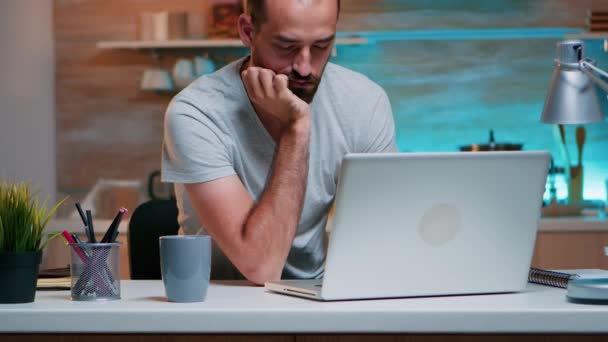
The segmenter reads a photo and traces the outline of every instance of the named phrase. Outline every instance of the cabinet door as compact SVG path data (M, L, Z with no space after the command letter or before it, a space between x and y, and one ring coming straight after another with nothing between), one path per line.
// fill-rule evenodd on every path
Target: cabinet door
M604 246L608 246L608 233L600 232L539 232L532 263L533 267L549 269L597 268L608 268L608 257L604 253Z

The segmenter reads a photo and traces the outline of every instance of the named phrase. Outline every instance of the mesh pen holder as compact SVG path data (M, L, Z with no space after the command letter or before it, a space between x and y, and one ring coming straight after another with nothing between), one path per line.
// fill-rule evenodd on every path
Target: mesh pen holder
M77 301L101 301L116 300L120 299L119 247L121 243L81 243L77 244L70 244L71 276L71 299Z

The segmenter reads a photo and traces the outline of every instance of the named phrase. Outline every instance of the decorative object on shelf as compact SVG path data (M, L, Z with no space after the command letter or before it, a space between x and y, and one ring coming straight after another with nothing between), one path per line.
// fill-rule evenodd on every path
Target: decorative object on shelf
M239 38L237 25L240 14L243 13L243 8L241 0L214 0L211 5L211 9L212 19L209 28L209 38L214 39Z
M202 13L192 12L187 14L187 34L189 39L204 39L208 37L208 13Z
M140 85L141 90L149 91L166 92L171 92L175 89L175 85L170 73L166 70L161 68L151 68L144 71Z
M210 58L208 54L206 54L202 56L198 56L194 58L194 64L196 77L199 77L204 75L209 74L214 72L216 68L214 61Z
M28 303L34 301L39 267L43 250L48 242L52 240L58 233L49 235L44 242L42 242L46 225L59 206L64 202L65 198L57 203L51 210L47 211L47 200L40 204L37 194L31 192L29 183L21 182L9 182L3 179L0 185L0 303Z
M145 41L162 41L184 39L188 37L188 15L184 12L170 12L165 11L161 12L148 12L140 14L139 31L139 39Z
M216 63L220 66L245 55L244 46L239 38L220 39L210 39L148 40L101 41L96 44L99 49L120 49L147 50L159 64L156 68L147 69L143 75L140 84L141 90L165 93L172 93L191 82L183 78L177 79L176 75L186 75L181 71L188 67L182 66L174 66L173 75L162 67L160 60L163 56L163 50L170 52L176 49L194 50L223 49L228 48L233 49L234 53L215 55L212 60L207 53L199 57L194 57L195 78L214 72L216 68ZM352 33L338 33L334 45L361 45L368 44L368 39ZM336 55L334 50L332 57Z
M589 32L608 32L608 10L601 11L593 10L588 11L588 15L586 23L586 27Z
M175 84L175 87L179 90L183 89L196 79L195 68L193 61L187 58L179 58L175 64L173 70L173 80Z

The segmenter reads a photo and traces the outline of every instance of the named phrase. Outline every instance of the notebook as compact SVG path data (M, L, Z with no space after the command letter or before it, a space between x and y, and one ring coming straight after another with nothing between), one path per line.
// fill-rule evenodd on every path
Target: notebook
M535 268L531 268L529 274L528 282L544 285L563 288L567 288L569 281L573 279L599 279L608 278L608 270L596 269L586 269L564 270L547 270Z
M57 268L42 270L40 270L39 275L37 281L37 290L69 290L71 287L70 266L62 268Z
M320 300L335 300L513 292L526 288L535 241L550 157L548 152L513 151L515 152L348 154L343 160L337 187L332 231L329 242L323 280L288 280L265 283L268 291Z
M39 278L37 281L37 287L36 285L37 290L69 290L71 287L71 277L67 277L55 278Z

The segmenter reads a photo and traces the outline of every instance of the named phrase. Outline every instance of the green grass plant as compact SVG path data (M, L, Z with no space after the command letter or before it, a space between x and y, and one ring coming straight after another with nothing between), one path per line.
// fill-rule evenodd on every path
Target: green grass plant
M30 182L10 182L4 179L0 183L0 253L8 253L31 252L42 251L48 243L60 233L50 234L42 244L42 241L45 234L44 230L49 221L58 208L67 198L67 197L57 203L52 209L48 210L47 207L48 198L40 205L38 194L31 191Z

